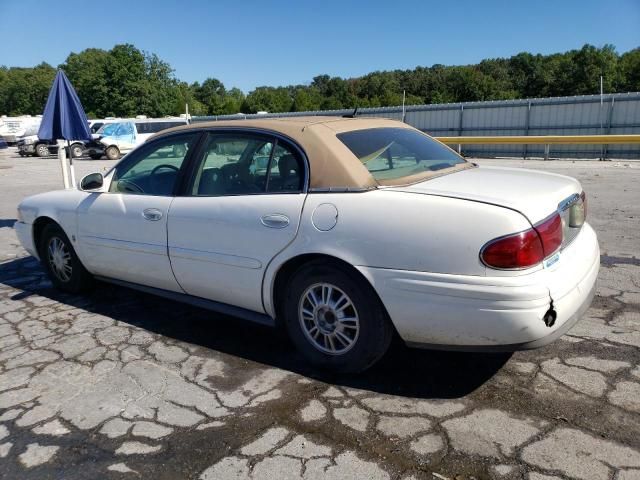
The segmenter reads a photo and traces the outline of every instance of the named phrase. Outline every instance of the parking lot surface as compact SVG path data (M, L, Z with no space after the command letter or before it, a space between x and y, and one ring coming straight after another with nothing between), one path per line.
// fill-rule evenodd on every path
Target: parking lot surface
M640 162L478 160L482 163L542 169L578 177L588 194L588 220L598 232L602 255L597 297L585 317L564 338L542 349L512 354L466 354L407 349L397 341L380 364L360 376L329 375L309 368L282 334L256 325L103 283L87 296L65 295L53 289L39 264L20 247L12 228L20 198L62 185L57 159L21 158L12 149L0 151L0 477L12 479L46 478L263 479L331 478L360 479L474 478L547 480L556 478L640 480L640 214ZM113 162L76 160L77 176L111 166Z

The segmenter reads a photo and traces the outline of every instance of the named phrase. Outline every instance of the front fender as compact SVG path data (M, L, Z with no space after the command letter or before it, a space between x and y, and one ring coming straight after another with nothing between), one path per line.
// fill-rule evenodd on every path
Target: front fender
M18 206L19 216L22 223L29 228L32 242L36 246L36 240L34 237L34 224L41 218L49 218L58 224L73 243L76 243L76 236L78 227L77 222L77 215L76 211L78 206L89 194L75 189L59 190L35 195L25 198Z

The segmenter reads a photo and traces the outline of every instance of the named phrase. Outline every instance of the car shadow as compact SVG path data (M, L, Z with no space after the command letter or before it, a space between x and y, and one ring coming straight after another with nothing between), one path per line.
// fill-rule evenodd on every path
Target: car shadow
M30 256L0 263L0 283L21 290L10 298L20 300L35 294L139 327L158 334L244 359L293 372L334 385L357 388L380 393L420 398L458 398L473 392L493 377L511 357L511 353L489 354L434 351L408 348L397 337L385 357L368 371L357 375L345 375L324 372L308 365L282 331L262 326L233 317L219 314L118 286L99 282L92 291L84 295L71 295L54 289L37 260Z

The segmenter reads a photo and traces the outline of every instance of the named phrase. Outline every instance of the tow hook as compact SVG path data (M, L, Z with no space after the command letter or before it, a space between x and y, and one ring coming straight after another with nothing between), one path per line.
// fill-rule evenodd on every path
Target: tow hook
M547 327L552 327L555 323L557 316L557 314L553 306L553 300L550 304L550 307L548 311L544 314L543 319L544 322Z

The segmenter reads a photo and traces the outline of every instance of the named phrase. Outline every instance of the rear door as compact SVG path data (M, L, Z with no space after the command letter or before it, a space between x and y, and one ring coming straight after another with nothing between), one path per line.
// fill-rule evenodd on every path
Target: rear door
M297 232L301 213L306 194L307 166L302 152L289 142L271 135L233 131L210 132L194 165L186 195L176 198L171 207L168 224L168 245L172 268L180 285L189 294L260 312L264 311L262 301L262 282L265 270L270 261L293 240Z

